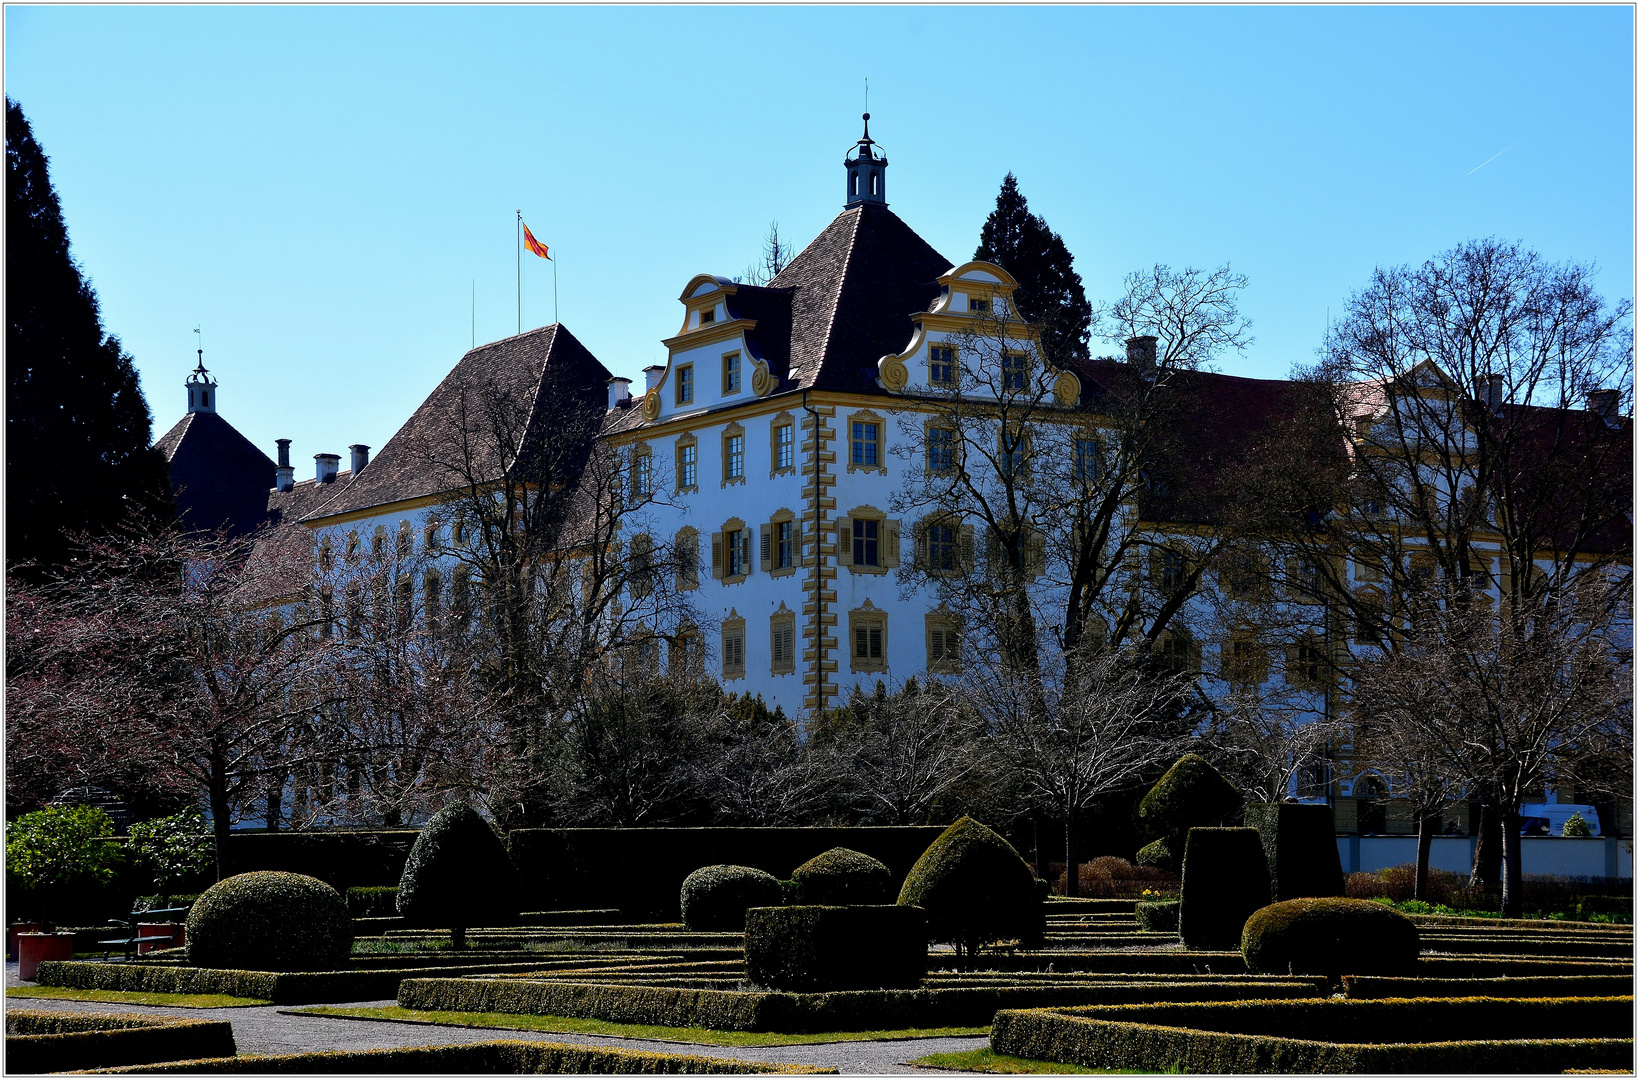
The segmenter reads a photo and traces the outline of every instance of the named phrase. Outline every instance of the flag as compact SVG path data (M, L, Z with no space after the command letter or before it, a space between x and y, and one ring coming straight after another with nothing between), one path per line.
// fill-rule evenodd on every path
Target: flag
M544 259L551 261L547 246L540 243L533 235L525 223L523 227L525 247L534 254Z

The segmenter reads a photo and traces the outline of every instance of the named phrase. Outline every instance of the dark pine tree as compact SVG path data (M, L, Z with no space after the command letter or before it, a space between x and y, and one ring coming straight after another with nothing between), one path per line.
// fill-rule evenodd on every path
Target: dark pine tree
M994 210L985 221L974 259L997 263L1015 277L1019 284L1013 298L1021 315L1042 328L1043 347L1050 362L1087 358L1091 307L1086 298L1080 276L1073 267L1073 257L1058 234L1052 231L1042 217L1031 214L1013 173L1005 175Z
M48 161L19 106L8 97L6 121L7 193L6 283L7 328L7 566L30 561L47 568L67 559L64 533L103 532L135 512L169 512L169 482L164 456L151 447L151 417L131 359L117 339L104 333L96 296L71 257L60 204L48 175Z

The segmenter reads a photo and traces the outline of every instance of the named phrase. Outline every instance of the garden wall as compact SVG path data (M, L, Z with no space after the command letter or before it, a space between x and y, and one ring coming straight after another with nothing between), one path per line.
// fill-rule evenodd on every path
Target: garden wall
M1625 878L1633 877L1632 840L1613 836L1581 839L1560 837L1521 837L1522 873L1532 875ZM1369 872L1416 861L1417 836L1363 836L1343 835L1336 838L1344 873ZM1467 876L1472 864L1474 837L1434 837L1430 854L1430 866Z

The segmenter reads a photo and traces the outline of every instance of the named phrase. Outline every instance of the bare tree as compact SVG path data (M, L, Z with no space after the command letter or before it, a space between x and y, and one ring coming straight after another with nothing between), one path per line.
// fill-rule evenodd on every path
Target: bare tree
M768 233L763 241L760 262L749 264L743 276L744 282L757 286L765 286L783 271L800 248L781 239L777 221L771 221Z
M701 749L692 762L696 787L717 822L736 825L771 826L809 823L821 811L837 780L824 754L816 754L804 745L795 723L778 708L770 711L761 699L744 694L724 700L718 709L697 714Z

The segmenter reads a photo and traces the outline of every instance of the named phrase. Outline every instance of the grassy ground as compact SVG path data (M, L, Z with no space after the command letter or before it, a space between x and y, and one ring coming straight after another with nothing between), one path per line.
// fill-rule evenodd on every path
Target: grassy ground
M171 1006L208 1009L266 1005L272 1002L215 994L185 994L42 987L11 987L6 989L6 999L56 999L159 1006Z
M908 1064L943 1069L990 1073L1094 1074L1111 1075L1156 1075L1136 1070L1108 1070L1087 1068L1077 1065L1015 1057L996 1053L987 1046L973 1051L931 1054L911 1060ZM1161 1075L1177 1074L1182 1071L1173 1069Z
M989 1034L989 1027L918 1029L802 1034L719 1031L701 1028L673 1027L616 1023L589 1019L517 1014L428 1011L410 1010L399 1007L343 1007L313 1006L289 1011L298 1014L410 1021L439 1025L597 1035L724 1046L759 1047L854 1041L977 1035Z

